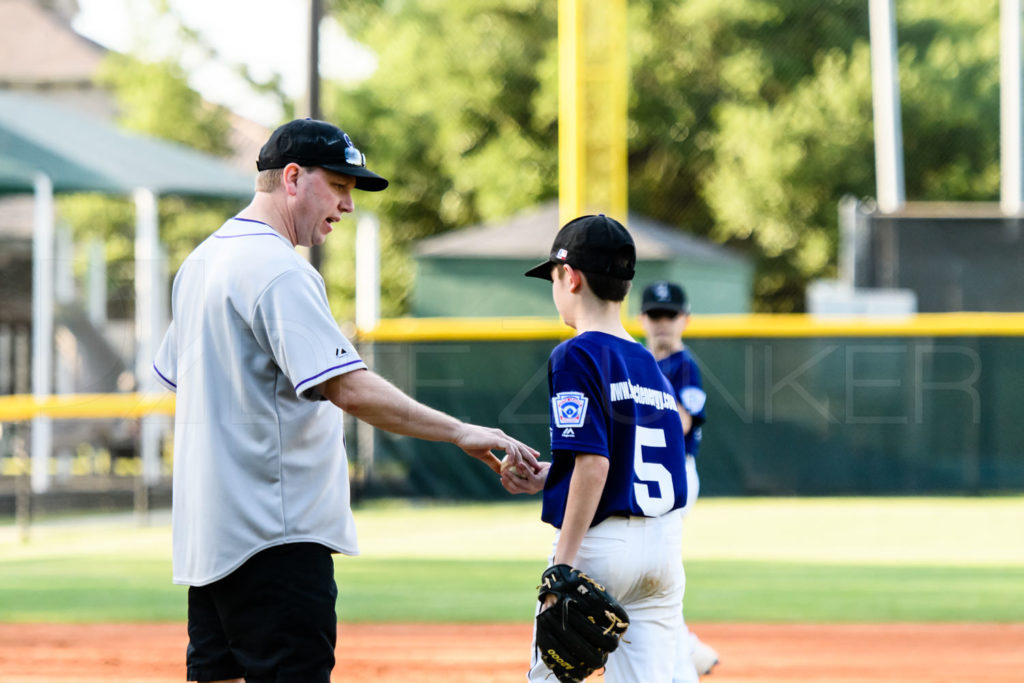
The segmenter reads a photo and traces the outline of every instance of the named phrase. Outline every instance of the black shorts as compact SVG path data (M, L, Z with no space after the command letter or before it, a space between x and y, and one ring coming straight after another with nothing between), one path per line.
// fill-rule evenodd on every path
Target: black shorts
M259 552L225 578L205 586L188 588L188 619L187 678L191 681L213 681L243 677L249 683L329 683L335 660L337 621L335 609L337 595L331 551L322 545L311 543L295 543L278 546Z

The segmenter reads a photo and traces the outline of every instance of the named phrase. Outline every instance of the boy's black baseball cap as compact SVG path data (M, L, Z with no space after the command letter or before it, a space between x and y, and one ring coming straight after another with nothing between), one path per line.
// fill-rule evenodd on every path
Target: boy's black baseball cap
M666 311L687 313L689 309L686 293L680 285L666 281L657 281L647 286L643 292L642 299L641 312L646 313L653 311Z
M381 191L389 185L387 180L366 168L365 156L356 148L346 133L330 123L307 118L293 120L278 127L260 150L257 167L260 171L285 167L289 163L296 163L302 166L316 166L355 177L357 189L368 191Z
M633 279L636 259L635 245L631 236L619 222L603 214L582 216L571 221L559 230L555 238L548 260L526 272L527 276L551 281L551 264L568 264L585 273L605 275L627 281Z

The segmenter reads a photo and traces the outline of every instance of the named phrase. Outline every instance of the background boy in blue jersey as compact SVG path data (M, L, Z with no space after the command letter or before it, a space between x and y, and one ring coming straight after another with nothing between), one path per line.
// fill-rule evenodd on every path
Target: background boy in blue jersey
M698 495L699 483L695 460L701 444L701 428L705 421L706 394L703 390L700 371L694 358L683 342L682 336L689 323L690 311L685 290L678 284L659 280L647 286L643 291L640 321L645 333L647 345L672 386L685 434L687 485L688 499L683 513L688 513ZM675 677L677 681L693 680L694 671L704 676L718 663L718 654L688 630L684 623L682 632L683 644Z
M605 215L579 217L558 231L548 260L525 275L551 281L554 303L564 322L576 330L576 336L555 348L549 360L551 467L535 471L506 470L502 483L512 493L543 491L542 519L557 528L551 564L568 564L583 570L617 598L629 614L631 624L619 648L609 657L604 678L609 683L670 683L682 620L681 607L685 581L681 557L681 510L687 499L683 430L672 389L649 351L630 337L621 323L621 305L633 278L636 255L633 240L622 225ZM535 651L529 679L542 682L550 673Z

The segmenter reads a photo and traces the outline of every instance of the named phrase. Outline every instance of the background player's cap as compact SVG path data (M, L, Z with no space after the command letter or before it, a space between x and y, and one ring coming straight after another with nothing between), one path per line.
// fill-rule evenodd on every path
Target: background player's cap
M643 291L641 311L645 313L656 310L689 313L689 307L685 291L680 285L666 281L657 281L647 286Z
M528 276L551 281L551 265L561 263L568 264L585 273L604 275L624 280L633 280L636 258L635 245L630 235L619 222L603 214L581 216L566 224L556 235L548 260L524 273Z
M387 180L366 168L365 155L356 148L346 133L330 123L306 118L293 120L278 127L260 150L257 166L259 171L284 167L289 163L296 163L303 166L316 166L355 177L357 189L368 191L381 191L389 185Z

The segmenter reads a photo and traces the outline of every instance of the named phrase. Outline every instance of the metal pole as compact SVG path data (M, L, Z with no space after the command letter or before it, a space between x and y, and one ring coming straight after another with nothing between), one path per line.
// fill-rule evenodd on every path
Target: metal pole
M24 438L19 426L11 426L14 433L13 442L13 453L16 465L15 494L15 517L20 539L24 544L30 540L31 530L31 499L32 493L29 472L30 468L29 457L24 446Z
M839 254L838 273L840 282L851 289L855 287L857 256L856 225L859 202L853 195L844 195L839 202L838 214L839 234Z
M380 267L379 222L376 216L370 213L363 213L357 223L355 251L356 286L355 323L359 331L371 331L376 325L380 316Z
M355 318L357 329L361 332L369 332L375 328L380 316L380 268L379 221L375 215L367 213L362 215L357 224L355 252L356 268L356 295ZM364 484L373 469L375 454L375 429L363 420L356 420L357 454L356 483ZM361 346L360 353L364 361L372 369L374 365L374 345L371 341Z
M1021 212L1022 198L1022 133L1021 54L1021 0L1000 0L1000 32L1001 134L1001 210L1006 215L1015 215Z
M319 43L319 30L323 13L323 0L309 0L309 16L307 86L307 96L308 116L313 119L321 120L322 116L320 104ZM309 251L310 264L320 272L323 259L323 249L321 245L312 245Z
M159 311L164 304L159 297L160 288L156 282L162 270L159 266L158 207L156 194L149 189L139 188L134 193L136 212L135 257L135 364L136 390L145 393L155 392L158 386L151 367L156 350L157 327L161 318ZM143 522L148 514L148 502L145 494L138 488L156 483L159 476L159 451L160 425L153 415L141 418L139 444L141 463L141 482L136 481L135 490L136 511Z
M37 400L48 396L52 389L52 368L54 345L54 214L52 181L44 174L37 174L34 185L35 195L33 245L33 264L32 393ZM49 465L52 448L52 423L50 417L38 417L33 419L31 429L31 488L34 493L45 493L50 487Z
M97 239L93 239L89 244L88 253L87 302L88 317L97 330L103 331L107 321L107 286L106 281L107 275L104 243Z
M155 281L158 252L158 228L157 197L151 190L140 188L133 193L136 215L136 230L134 246L135 267L134 274L135 306L135 370L137 390L144 391L155 385L151 367L155 353L154 326L158 302L154 301L156 293Z
M896 25L893 0L869 0L869 7L872 77L875 145L876 184L879 210L884 213L893 213L905 205L905 186L898 69Z

